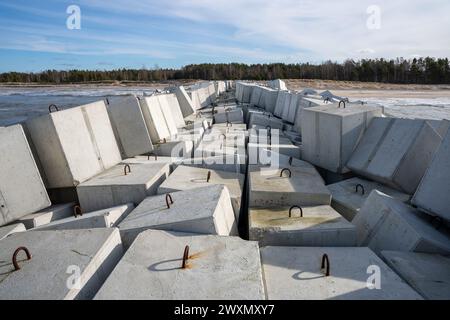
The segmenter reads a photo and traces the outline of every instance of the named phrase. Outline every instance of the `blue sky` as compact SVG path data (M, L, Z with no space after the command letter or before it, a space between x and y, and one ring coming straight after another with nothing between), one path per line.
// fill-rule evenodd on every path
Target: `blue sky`
M224 0L72 0L0 0L0 72L13 71L38 71L46 69L101 69L155 67L179 67L191 63L214 62L268 63L275 62L320 62L328 59L340 61L350 58L355 59L381 57L385 58L425 56L450 57L450 1L446 0ZM78 5L81 11L81 30L70 30L66 27L67 9L71 5ZM378 28L370 28L367 24L374 17L370 5L377 5L381 13L376 18Z

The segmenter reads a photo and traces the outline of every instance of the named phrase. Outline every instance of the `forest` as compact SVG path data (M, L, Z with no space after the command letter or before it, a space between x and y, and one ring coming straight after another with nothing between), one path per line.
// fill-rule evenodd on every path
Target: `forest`
M178 69L166 69L157 67L152 68L104 70L49 70L33 73L8 72L0 74L0 83L37 83L60 84L102 82L144 82L192 79L213 80L234 80L238 79L247 80L300 79L312 79L346 81L374 82L408 84L450 84L450 67L448 58L435 58L427 57L423 58L406 59L400 58L388 60L384 59L377 59L347 60L342 63L328 61L318 64L305 63L289 64L278 63L266 64L243 64L239 63L219 64L202 64L188 65Z

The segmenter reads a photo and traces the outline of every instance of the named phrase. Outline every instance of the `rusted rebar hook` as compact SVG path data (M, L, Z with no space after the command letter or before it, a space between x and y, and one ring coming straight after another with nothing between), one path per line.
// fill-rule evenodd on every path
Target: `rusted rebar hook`
M13 255L12 260L13 265L16 271L21 269L17 261L17 256L20 251L24 251L26 253L27 259L28 260L29 260L33 257L32 256L29 251L26 247L20 247L16 249Z
M150 160L150 157L153 155L155 159L156 162L158 159L157 154L148 154L148 156L147 160Z
M50 113L54 112L52 110L53 107L56 111L59 111L59 108L54 104L50 104L48 108L49 112Z
M207 176L206 182L207 181L209 183L211 176L211 171L208 171Z
M339 103L338 108L341 108L341 104L343 104L343 108L346 108L346 102L343 100L342 99Z
M186 268L186 264L188 259L189 259L189 247L190 246L186 245L184 251L182 263L182 267L180 268L184 269Z
M126 164L124 167L124 175L128 175L126 174L131 173L131 168L129 164Z
M73 208L73 213L75 218L77 218L77 216L81 216L83 215L83 211L81 207L79 205L75 205Z
M290 169L286 168L282 169L280 173L280 177L283 177L283 173L286 171L289 172L289 178L293 177L292 176L292 173Z
M322 259L321 266L321 270L324 270L325 268L325 275L326 277L330 276L330 264L329 259L327 254L323 254Z
M300 217L303 218L303 211L301 207L299 206L292 206L289 210L289 218L293 217L292 216L292 210L296 208L300 210Z
M170 204L172 204L174 203L172 198L170 194L166 194L166 197L165 197L167 208L170 209ZM170 203L169 202L170 200Z
M357 184L355 188L355 192L358 193L359 188L361 188L362 195L366 194L365 193L365 189L363 185L361 184Z
M290 166L292 166L293 158L294 157L289 157L289 158L288 162Z

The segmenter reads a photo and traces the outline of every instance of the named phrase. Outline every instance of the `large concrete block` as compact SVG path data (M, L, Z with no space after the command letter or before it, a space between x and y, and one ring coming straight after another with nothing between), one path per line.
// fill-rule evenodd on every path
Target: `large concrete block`
M450 160L450 130L448 130L429 167L420 183L417 190L412 199L412 203L428 212L441 217L447 220L450 220L450 196Z
M193 154L194 148L194 141L190 140L185 140L181 141L168 141L156 144L154 148L154 154L164 157L181 158L191 158Z
M249 166L249 205L252 207L265 207L288 206L298 205L303 206L331 205L331 195L320 176L314 167L307 162L303 162L301 166L281 168L266 168L258 166Z
M349 104L345 107L338 108L338 104L331 104L327 106L316 107L304 109L302 113L301 124L302 139L303 143L302 158L310 163L337 173L343 173L348 172L346 165L351 155L370 123L373 117L381 116L382 112L381 108L370 106L365 106Z
M356 246L356 231L355 226L350 223L329 206L304 207L297 207L249 208L249 239L259 242L260 246L290 246L323 247L321 246L339 247Z
M141 164L157 164L161 165L168 164L170 168L170 174L184 159L185 158L169 157L160 156L153 154L145 156L139 156L132 158L126 159L121 162L121 164L128 164L132 165Z
M249 142L247 146L250 159L251 158L259 155L266 150L273 150L274 152L282 154L291 157L299 159L301 156L301 150L299 146L292 144L291 140L281 135L275 130L270 131L264 129L260 130L251 130L249 135Z
M51 204L43 182L21 125L17 125L5 128L0 128L0 226L1 226L16 220L28 214L47 207Z
M257 86L255 86L252 92L251 98L250 100L250 104L254 106L262 107L261 104L261 99L263 91L263 87Z
M424 120L386 118L374 118L371 123L347 164L348 168L361 175L386 184L401 190L409 194L413 194L422 178L443 138Z
M80 205L85 212L89 212L99 210L129 203L138 204L147 197L156 194L157 189L169 174L170 169L169 164L139 164L135 165L118 165L77 186L77 192Z
M370 249L353 247L341 248L326 247L320 248L296 247L266 247L261 249L261 255L263 266L267 299L272 300L413 300L422 300L421 296L410 287L378 257ZM369 286L371 273L378 268L381 284L380 289ZM328 260L329 275L326 274Z
M286 105L286 100L289 99L290 99L290 93L287 91L280 91L278 94L275 107L273 114L278 117L281 118L283 113L283 111Z
M223 111L225 112L219 112L214 115L215 124L216 123L220 124L221 123L241 123L241 125L244 121L244 118L242 109L238 108L240 109L228 110Z
M183 86L180 86L175 89L175 93L180 106L180 108L184 118L194 113L195 113L195 109L191 99Z
M232 202L236 221L239 221L239 216L241 205L241 200L244 183L244 175L231 172L184 166L180 165L160 186L158 189L158 194L172 193L178 191L188 190L201 187L205 187L215 185L224 185L228 188Z
M293 124L295 123L295 119L296 117L300 99L303 97L297 93L291 93L291 97L289 106L288 111L283 119Z
M53 205L45 209L38 212L27 215L18 220L20 222L24 224L27 229L29 229L44 225L52 222L53 221L63 219L68 217L73 216L75 203L71 202L72 203L59 204Z
M200 235L152 230L148 230L139 235L95 297L98 300L110 299L117 300L123 299L150 300L181 300L185 299L196 300L261 300L265 298L259 250L257 243L245 241L236 237L225 237L210 235ZM186 246L189 246L185 267L181 267Z
M184 159L179 162L179 164L186 166L202 168L213 170L216 170L230 172L245 174L246 170L246 158L238 154L221 156L204 157L200 156L189 159Z
M26 231L25 225L21 223L16 223L18 224L13 224L1 227L0 228L0 240L1 240L13 234L18 232L22 232Z
M277 80L268 81L268 84L271 88L279 90L287 90L287 88L285 82L279 79L275 79Z
M275 129L282 130L283 128L283 121L269 115L266 115L258 113L250 113L249 120L249 128L253 128L251 127L257 125L264 127L265 129L268 125L271 129Z
M358 244L362 246L368 246L377 253L383 250L400 251L408 251L428 253L450 254L450 237L444 233L434 228L423 214L401 202L378 191L374 190L367 199L357 215L355 217L352 222L357 228Z
M162 94L157 96L160 108L162 113L164 117L164 119L171 136L173 137L177 135L178 131L177 126L176 114L173 113L171 105L169 103L170 97L169 99L167 94ZM183 122L184 124L184 119Z
M284 105L280 116L283 120L288 121L288 116L290 109L292 98L293 98L293 94L289 92L288 93L284 102Z
M117 227L120 222L134 209L134 205L131 203L97 211L84 213L80 215L69 217L59 220L54 221L48 224L37 227L30 231L55 230L68 230L83 229L106 228L110 228Z
M109 98L108 111L123 158L127 158L147 153L153 151L153 146L150 135L145 122L138 98L134 96L125 96L123 97L113 97Z
M121 161L121 157L104 101L100 101L91 104L52 113L28 120L26 125L44 172L47 188L59 188L72 187L115 165Z
M260 107L264 108L266 111L273 114L275 109L278 96L278 95L280 91L271 89L269 88L263 88L263 90L261 96L261 105Z
M301 133L301 120L303 116L302 115L304 109L319 106L324 106L328 105L328 102L326 102L320 99L316 99L308 98L300 93L298 93L299 97L297 109L295 116L294 123L294 127L293 125L294 130L300 133Z
M359 211L370 194L374 189L382 192L405 203L410 200L410 196L406 194L376 182L365 180L358 178L353 178L329 185L326 186L330 190L332 197L331 206L348 220L352 221L355 216Z
M197 188L185 191L180 191L166 195L161 195L147 198L120 223L119 227L124 245L128 248L140 232L149 229L219 235L227 236L232 235L237 235L237 225L228 189L222 185L214 185L212 186Z
M0 267L0 298L6 300L55 300L92 299L123 254L123 250L118 229L108 229L74 230L23 232L14 234L0 241L0 260L5 261ZM20 247L27 248L32 257L27 260L24 252L18 252L17 260L20 270L15 270L12 261L13 253ZM75 272L79 272L79 278L74 278Z
M171 113L173 117L173 121L174 121L177 128L181 128L185 126L186 125L184 119L183 113L182 112L181 107L175 94L166 94L165 97L166 100Z
M165 139L169 139L171 136L171 132L170 132L163 113L159 104L158 96L153 96L149 97L144 97L140 99L140 103L144 118L152 140L152 143L157 143Z
M382 251L381 255L390 267L413 288L426 299L435 300L450 300L450 258L435 254L418 253L410 252L386 251Z

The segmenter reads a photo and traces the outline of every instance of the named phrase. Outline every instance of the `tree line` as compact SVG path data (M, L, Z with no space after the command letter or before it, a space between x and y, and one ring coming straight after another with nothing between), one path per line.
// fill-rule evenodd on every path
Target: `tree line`
M423 58L406 59L400 58L390 60L378 59L347 60L342 63L328 61L318 64L305 63L289 64L280 63L264 64L242 64L238 63L222 64L202 64L188 65L178 69L161 68L157 67L153 68L104 70L68 70L64 71L50 70L34 73L9 72L0 74L0 83L42 83L60 84L94 82L113 82L117 81L126 82L143 82L177 80L194 80L198 79L207 80L234 80L238 79L247 80L299 79L311 79L349 81L374 82L409 84L450 84L450 66L448 58L434 58L428 57Z

